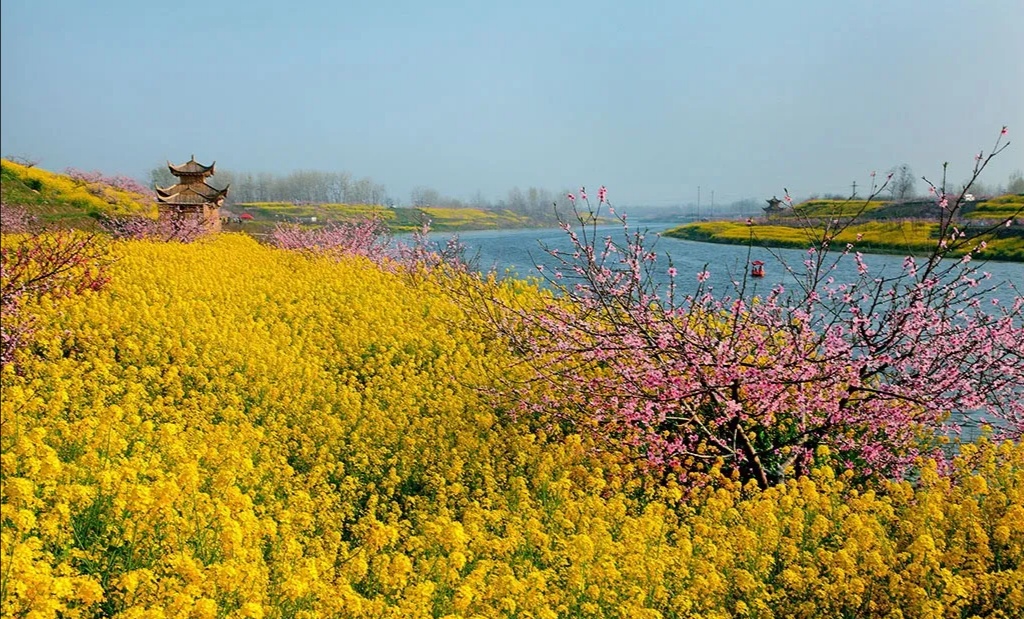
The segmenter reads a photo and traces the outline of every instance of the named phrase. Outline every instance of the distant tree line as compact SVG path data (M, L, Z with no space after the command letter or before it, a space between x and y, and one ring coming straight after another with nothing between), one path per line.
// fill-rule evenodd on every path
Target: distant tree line
M492 201L483 196L479 191L471 198L466 200L444 195L432 188L422 186L413 189L410 195L410 205L415 207L476 208L486 210L508 210L541 221L548 220L555 221L555 207L564 213L572 207L566 195L575 190L566 189L556 192L544 188L530 187L526 190L516 187L508 190L504 198Z
M231 188L226 203L231 204L258 202L291 202L393 205L394 201L389 195L385 186L368 177L355 179L347 172L296 171L283 175L268 172L246 173L219 169L208 182L219 189L230 184ZM177 180L164 165L151 170L151 180L158 185L165 186L174 184Z
M920 196L916 190L919 177L915 176L909 165L903 164L888 170L893 176L887 189L890 199L899 201L912 199ZM987 184L974 179L972 186L972 194L981 197L987 197L1006 194L1019 194L1024 193L1024 173L1020 170L1016 170L1010 173L1007 184ZM964 187L967 183L965 182L955 188Z
M295 171L287 174L239 172L219 169L209 183L219 188L231 184L228 205L255 202L284 202L373 204L400 207L404 202L390 194L385 186L369 177L355 179L349 172ZM414 207L476 208L488 210L508 210L541 221L554 219L554 206L565 213L571 206L565 196L577 188L556 191L534 187L524 189L512 187L502 199L490 200L478 191L470 198L464 199L447 196L430 187L420 186L412 190L407 204ZM917 197L917 177L909 165L902 164L887 171L893 175L885 192L890 200L908 200ZM1010 174L1008 185L982 185L975 182L973 194L980 196L997 195L1005 193L1024 193L1024 175L1018 170ZM761 205L759 199L749 198L718 207L715 211L729 213L758 213ZM164 164L151 170L150 182L162 186L172 185L177 181ZM846 199L849 194L827 193L824 198Z
M878 195L878 199L886 199L897 202L921 198L922 194L918 192L917 181L922 178L916 175L908 164L895 165L886 172L889 177L885 190ZM1020 170L1011 171L1006 184L988 184L977 180L973 181L971 194L978 197L988 197L1009 194L1024 194L1024 173ZM833 192L823 194L813 193L806 199L815 199L819 198L841 200L850 199L850 193ZM951 191L958 190L963 187L966 183L957 184L951 183L946 188ZM875 180L879 184L886 182L886 178L880 178Z
M369 204L392 206L399 206L403 203L390 194L385 186L368 177L355 179L347 172L295 171L287 174L239 172L218 169L208 183L220 189L230 184L231 188L227 201L228 205L258 202L287 202ZM487 199L479 190L471 199L462 199L444 195L432 188L420 186L411 191L408 204L415 207L477 208L489 210L508 210L537 219L554 219L554 204L565 210L570 206L565 196L572 190L567 189L556 193L546 189L531 187L525 190L515 187L509 190L504 198L494 201ZM164 187L173 185L177 180L164 164L151 170L150 181Z

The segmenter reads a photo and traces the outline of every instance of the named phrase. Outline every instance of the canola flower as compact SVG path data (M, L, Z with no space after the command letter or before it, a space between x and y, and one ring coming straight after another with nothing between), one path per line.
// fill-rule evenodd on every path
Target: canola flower
M109 285L68 298L40 297L30 309L38 327L18 364L3 366L0 435L0 612L4 617L638 617L1017 616L1024 606L1024 447L1014 443L966 445L948 473L925 461L917 479L864 488L826 467L763 491L725 479L692 491L650 479L622 455L596 449L589 438L562 433L545 419L511 419L490 394L498 376L519 371L515 353L481 337L480 325L442 292L444 280L385 271L364 258L323 259L265 247L238 234L185 245L135 241L113 242ZM540 293L524 283L495 284L494 294L526 297Z
M51 172L37 167L3 159L0 163L3 172L32 186L48 199L67 203L91 213L113 216L140 215L148 217L156 217L156 206L152 190L127 177L106 177L97 172L86 172L70 169L63 174Z

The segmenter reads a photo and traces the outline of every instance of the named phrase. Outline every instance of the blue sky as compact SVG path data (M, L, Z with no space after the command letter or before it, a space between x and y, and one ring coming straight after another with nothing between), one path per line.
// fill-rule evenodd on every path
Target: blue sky
M455 2L101 1L5 0L0 7L0 154L32 157L49 170L73 167L143 177L166 159L179 162L191 156L236 171L342 170L383 183L401 203L420 185L454 197L502 198L511 186L549 188L605 184L618 204L669 204L694 201L700 185L705 203L714 190L717 202L779 194L785 185L796 195L848 191L851 181L868 182L870 172L907 162L918 175L938 176L947 160L954 180L965 180L977 149L989 150L1002 124L1019 137L982 180L1001 185L1024 161L1024 1L762 2Z

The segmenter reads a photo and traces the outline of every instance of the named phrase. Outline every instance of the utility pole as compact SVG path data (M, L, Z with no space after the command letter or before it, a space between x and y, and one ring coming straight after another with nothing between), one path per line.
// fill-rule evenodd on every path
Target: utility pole
M855 180L854 180L852 184L852 198L856 198L856 192L857 184Z
M700 192L701 188L699 184L698 186L697 191L697 201L696 214L696 218L699 222L700 216Z

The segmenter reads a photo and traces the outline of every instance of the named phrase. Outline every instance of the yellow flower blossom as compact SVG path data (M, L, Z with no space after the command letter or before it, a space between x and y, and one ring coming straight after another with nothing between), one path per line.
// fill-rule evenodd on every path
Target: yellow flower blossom
M86 617L117 609L118 616L423 618L440 616L609 617L1015 616L1024 604L1024 445L966 444L948 473L925 461L918 480L883 482L865 489L827 467L764 491L727 481L692 490L650 479L628 457L610 452L555 419L518 419L514 403L499 400L499 383L521 377L516 354L487 337L486 328L449 293L459 284L426 273L412 279L359 260L328 261L270 249L245 236L225 235L193 245L116 242L111 285L103 291L30 307L40 324L39 341L19 372L3 369L0 403L0 602L5 616ZM493 295L542 295L524 283L494 284Z

